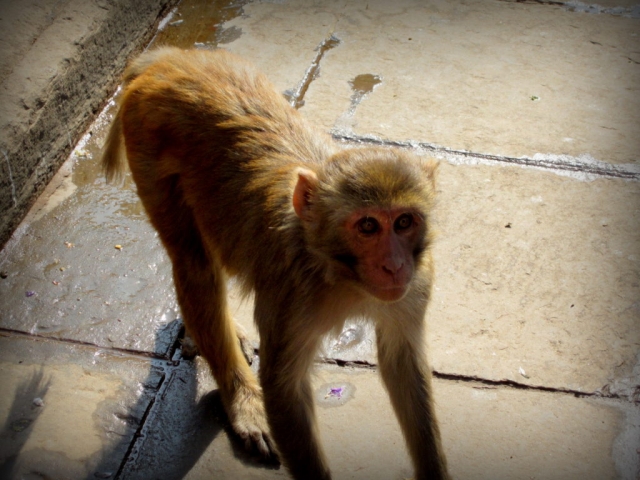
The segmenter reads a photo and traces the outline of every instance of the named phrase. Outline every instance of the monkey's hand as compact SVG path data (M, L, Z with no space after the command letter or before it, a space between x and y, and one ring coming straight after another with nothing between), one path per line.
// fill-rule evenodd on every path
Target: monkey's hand
M235 431L245 443L247 450L256 450L266 459L275 463L279 463L279 457L273 440L270 433L263 402L262 390L259 387L241 386L235 393L234 397L227 410L232 427Z
M237 322L235 322L236 332L240 345L243 354L245 359L249 365L252 365L253 363L255 353L254 352L254 347L245 329Z

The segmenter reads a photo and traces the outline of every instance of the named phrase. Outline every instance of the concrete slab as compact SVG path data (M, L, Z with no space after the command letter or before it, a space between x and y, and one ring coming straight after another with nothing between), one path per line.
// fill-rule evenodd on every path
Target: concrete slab
M640 188L637 182L608 179L584 182L548 173L513 167L468 166L458 167L443 163L439 177L437 225L441 233L435 245L437 280L430 317L430 345L435 369L441 372L462 373L489 379L508 379L522 383L583 391L609 390L604 385L620 385L618 393L637 398L640 379L637 365L640 340L640 313L638 309L640 260Z
M149 40L150 27L156 22L161 11L172 0L129 0L121 2L73 0L3 0L0 15L0 134L0 245L4 244L34 201L55 173L114 88L128 56Z
M637 362L640 327L636 305L639 239L637 233L639 199L637 183L604 179L587 183L530 170L484 166L457 167L441 165L438 226L442 233L435 247L438 268L437 287L430 315L430 348L435 369L443 373L580 391L611 393L636 398L639 381ZM9 290L14 299L20 297L24 309L10 312L9 328L24 329L26 317L40 334L57 334L58 329L72 330L72 338L125 348L148 349L157 343L149 325L162 328L175 318L175 304L170 279L170 269L157 241L137 241L153 236L144 219L130 182L123 188L104 186L90 158L98 158L104 129L100 123L84 149L85 159L76 159L73 181L89 187L74 204L90 210L70 212L67 217L82 219L70 228L59 211L51 221L61 231L74 231L75 248L45 248L89 261L93 265L109 262L98 272L107 293L103 296L92 283L85 288L96 301L88 304L82 297L79 304L58 300L66 325L58 325L49 315L47 301L39 308L27 308L41 299L22 297L41 273L31 272L25 263L52 268L50 264L25 253L32 248L26 240L18 257L30 259L13 267L22 281ZM313 48L312 40L330 31L312 32L297 50L293 64L271 61L268 54L256 58L256 45L267 38L268 30L287 21L287 15L268 15L264 9L281 9L272 3L245 6L249 14L226 23L225 27L247 21L241 37L227 45L231 49L254 57L270 71L295 72ZM351 324L340 338L327 341L324 354L331 359L376 363L372 329ZM185 43L198 40L211 45L218 36L193 37L198 25L215 15L210 7L186 2L175 11L171 22L183 22L160 32L156 41ZM253 325L251 301L242 304L236 291L231 290L233 311L256 347L259 339ZM76 307L86 307L77 313L93 311L92 317L79 321L67 312ZM108 233L94 231L93 224L116 221ZM325 63L340 52L344 45L326 53ZM268 51L282 51L287 45L275 42ZM86 282L96 282L96 272L88 269ZM112 328L119 318L130 328ZM59 286L41 284L48 291L58 292ZM147 257L141 266L131 260L143 258L143 250ZM280 80L282 90L294 81ZM56 233L50 238L63 240L64 234ZM2 287L16 279L12 274ZM322 16L317 25L326 26ZM113 280L114 288L103 282ZM113 245L123 245L120 252Z
M441 396L439 414L444 440L454 478L514 479L519 478L549 479L614 478L633 479L636 474L637 450L639 437L637 409L627 403L609 403L550 393L504 389L486 389L481 386L470 386L463 384L434 382L436 390Z
M0 435L0 477L7 479L28 478L113 478L119 468L151 402L163 378L163 370L148 359L117 354L80 345L0 334L0 384L4 393L0 396L0 421L3 426Z
M246 33L229 47L273 68L287 62L288 51L299 48L292 40L313 34L316 44L333 32L342 42L323 59L319 75L309 87L303 112L329 129L398 140L417 140L457 149L511 156L543 154L589 155L603 162L638 164L640 111L638 53L640 46L636 18L570 11L561 5L520 2L422 2L418 0L351 2L298 0L284 3L256 3L245 6L246 17L237 18L230 24ZM383 82L353 111L354 90L348 83L363 74L378 75Z
M434 385L445 448L454 478L475 479L578 479L635 478L635 448L640 447L640 415L627 403L576 398L571 395L526 391L436 380ZM165 401L154 408L153 424L149 424L135 448L136 460L128 463L123 473L125 478L148 478L152 477L197 479L212 478L289 478L284 471L260 463L245 454L235 438L229 436L228 427L211 379L203 362L197 360L197 375L188 362L165 394ZM316 404L322 438L335 479L379 479L412 477L412 470L403 439L383 387L376 372L371 370L321 366L317 368L314 379ZM330 388L343 387L344 398L327 397Z

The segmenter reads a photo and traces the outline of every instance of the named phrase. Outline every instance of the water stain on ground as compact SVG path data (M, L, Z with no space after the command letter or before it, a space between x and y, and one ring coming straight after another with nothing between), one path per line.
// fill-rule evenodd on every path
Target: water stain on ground
M288 90L284 92L284 96L292 107L299 109L305 104L304 98L308 89L313 81L320 75L320 62L327 51L328 51L336 47L340 44L340 39L333 35L331 35L321 42L316 49L316 56L307 70L302 80L299 84L297 88Z
M363 100L373 92L376 87L382 83L382 79L379 75L368 73L360 74L348 81L352 91L349 108L338 118L334 126L333 133L339 135L350 135L355 127L355 114L357 107L361 104Z
M368 94L372 93L376 86L382 83L381 77L377 75L366 73L368 74L361 74L349 81L352 91L350 113L353 114L356 108Z
M229 43L240 37L242 33L241 29L234 27L223 29L223 24L243 14L243 6L247 4L249 0L217 0L205 2L198 0L184 0L176 8L172 15L162 27L153 42L153 46L170 45L182 48L214 48L219 44Z

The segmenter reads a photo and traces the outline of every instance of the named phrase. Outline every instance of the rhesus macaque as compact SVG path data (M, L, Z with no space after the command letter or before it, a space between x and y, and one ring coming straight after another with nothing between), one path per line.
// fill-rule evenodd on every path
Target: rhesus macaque
M323 334L341 329L346 317L365 316L375 322L380 371L406 439L418 479L449 478L434 413L429 370L423 349L424 317L431 290L433 274L429 217L434 199L435 162L421 160L405 151L382 148L338 149L328 136L310 127L265 78L248 63L225 51L183 51L171 47L143 53L126 71L122 101L106 143L103 164L108 181L121 176L125 152L139 196L172 261L175 287L187 330L210 365L233 429L246 443L266 456L279 455L296 479L329 479L330 470L318 438L309 372ZM255 319L260 335L260 386L243 356L226 300L227 276L237 276L245 292L255 292Z

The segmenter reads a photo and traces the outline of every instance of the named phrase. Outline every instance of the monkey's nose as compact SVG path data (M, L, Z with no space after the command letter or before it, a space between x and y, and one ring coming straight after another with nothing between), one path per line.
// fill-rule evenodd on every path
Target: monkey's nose
M391 259L386 262L382 265L382 269L387 273L394 275L398 273L403 267L405 262L401 261L395 261Z

